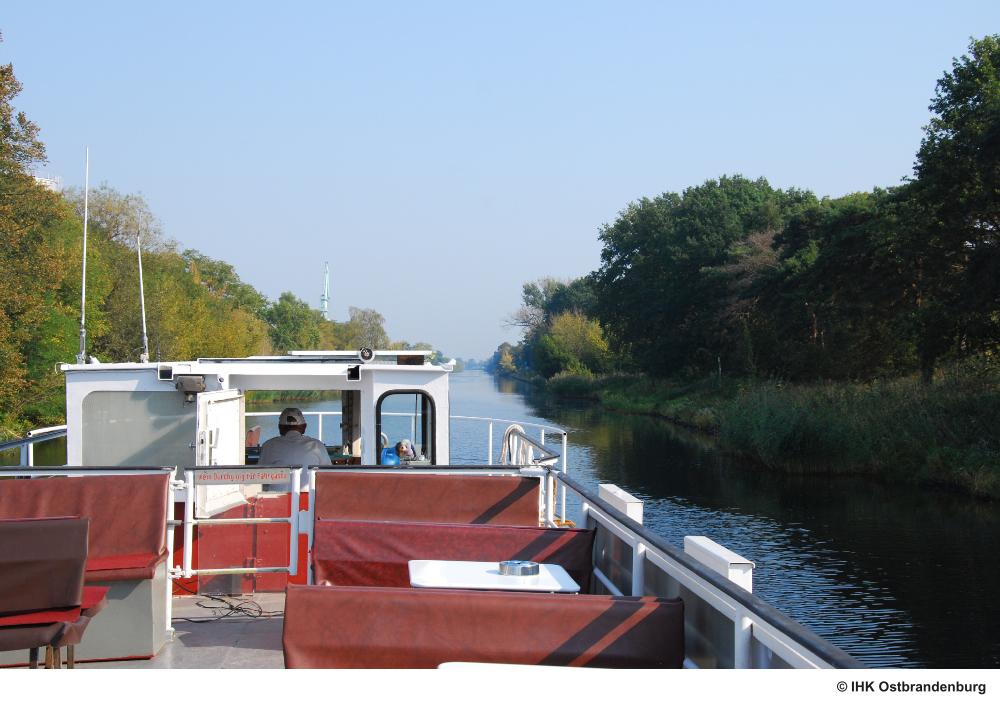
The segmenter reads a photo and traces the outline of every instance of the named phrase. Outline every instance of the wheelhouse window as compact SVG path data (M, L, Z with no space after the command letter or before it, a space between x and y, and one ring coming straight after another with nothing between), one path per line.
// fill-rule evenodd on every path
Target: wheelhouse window
M378 465L436 465L434 438L435 408L432 398L424 392L390 391L380 397L376 405L376 431L379 437Z

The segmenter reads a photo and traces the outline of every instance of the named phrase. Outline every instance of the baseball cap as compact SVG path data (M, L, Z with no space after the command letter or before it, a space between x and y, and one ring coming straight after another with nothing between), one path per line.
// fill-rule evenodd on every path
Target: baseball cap
M297 408L285 408L281 414L278 423L282 426L300 426L306 424L302 412Z

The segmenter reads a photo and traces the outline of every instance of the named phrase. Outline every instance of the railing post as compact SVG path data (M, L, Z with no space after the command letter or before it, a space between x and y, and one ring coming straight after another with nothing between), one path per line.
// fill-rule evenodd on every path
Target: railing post
M166 531L168 556L166 563L166 599L165 606L166 634L166 641L173 641L174 629L172 625L172 614L173 578L172 574L174 550L173 546L175 529L174 525L170 524L169 518ZM173 489L172 485L169 491L170 495L169 508L173 509Z
M645 553L646 549L645 544L637 539L633 547L632 572L632 596L641 597L644 595L644 573Z
M293 577L297 575L299 537L299 510L301 486L301 475L306 466L290 471L292 492L291 495L290 515L291 519L290 524L289 577Z
M308 509L306 516L307 522L307 585L314 585L313 567L311 562L313 546L316 485L316 469L309 469L307 472L307 478L309 482Z
M322 442L323 424L323 414L318 412L318 440Z
M567 449L568 443L567 436L567 432L562 432L562 452L563 474L567 476ZM561 511L563 520L567 520L566 501L566 485L561 485Z
M493 436L493 422L489 422L488 447L488 460L487 465L492 465Z
M183 572L186 579L192 576L191 570L193 541L193 518L195 507L195 498L194 471L185 469L185 499L184 532Z
M738 607L736 619L734 623L735 634L734 649L734 669L747 669L751 668L751 656L752 620L747 616L743 607Z

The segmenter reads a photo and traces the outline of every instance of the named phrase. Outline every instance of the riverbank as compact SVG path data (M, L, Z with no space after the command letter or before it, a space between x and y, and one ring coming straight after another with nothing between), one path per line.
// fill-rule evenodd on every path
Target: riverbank
M264 403L284 404L303 401L329 401L340 400L341 394L339 390L320 391L300 390L292 391L246 391L246 402L255 404Z
M888 482L901 482L957 488L983 498L1000 499L1000 364L976 362L959 363L939 370L932 383L926 385L916 376L870 383L830 383L807 385L749 379L714 378L686 383L624 374L587 377L562 374L547 381L543 387L561 397L594 399L611 411L661 416L684 425L717 433L721 449L791 473L864 473Z

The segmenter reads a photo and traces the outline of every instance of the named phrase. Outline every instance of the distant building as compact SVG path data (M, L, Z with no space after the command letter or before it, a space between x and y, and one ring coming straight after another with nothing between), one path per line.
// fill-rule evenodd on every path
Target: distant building
M43 187L52 192L57 192L61 189L62 181L62 176L53 176L47 173L42 173L33 175L36 182Z

